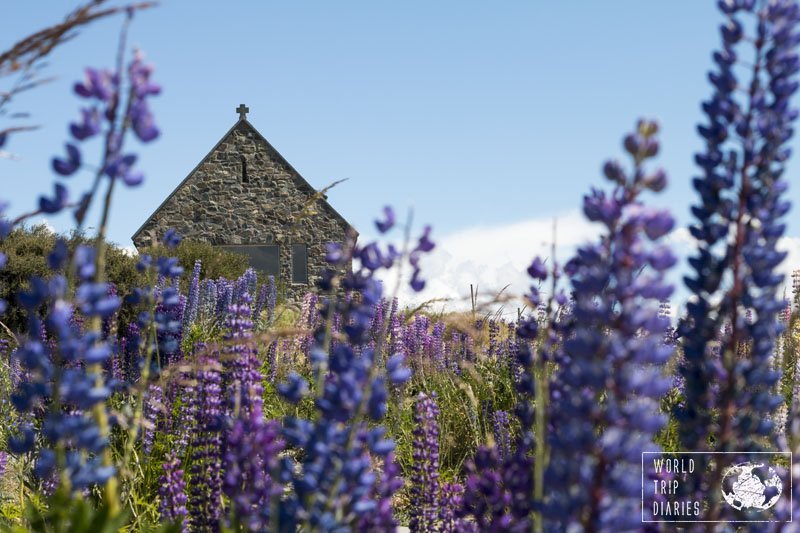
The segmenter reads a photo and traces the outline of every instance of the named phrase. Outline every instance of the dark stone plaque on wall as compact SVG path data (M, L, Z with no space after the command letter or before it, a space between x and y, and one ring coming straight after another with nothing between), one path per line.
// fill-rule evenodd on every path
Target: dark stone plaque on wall
M250 266L268 275L272 275L278 278L280 271L280 249L278 245L223 245L222 248L228 251L244 255L248 257Z

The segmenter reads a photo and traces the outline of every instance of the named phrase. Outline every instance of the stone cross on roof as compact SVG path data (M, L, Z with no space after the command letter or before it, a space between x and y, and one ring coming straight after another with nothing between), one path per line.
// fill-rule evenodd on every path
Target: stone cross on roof
M246 115L249 111L249 108L243 104L241 104L237 107L236 112L239 113L239 118L240 120L244 120L246 119Z

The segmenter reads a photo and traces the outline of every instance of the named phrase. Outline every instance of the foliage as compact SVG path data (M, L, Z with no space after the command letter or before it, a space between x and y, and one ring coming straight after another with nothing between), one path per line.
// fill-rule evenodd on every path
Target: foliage
M178 246L171 250L161 243L144 249L140 252L155 256L161 256L170 255L178 259L178 263L187 274L192 271L196 260L200 260L202 267L200 274L203 279L215 279L219 278L234 279L238 278L248 269L248 260L244 255L228 251L208 243L183 239ZM188 281L185 277L182 284L185 290L188 286Z
M4 240L0 241L0 250L7 258L6 267L0 271L0 297L8 302L8 308L2 320L12 331L19 331L25 328L26 318L24 307L18 303L16 296L20 289L28 287L30 279L34 277L45 277L49 271L47 256L55 245L57 236L43 224L30 227L19 227L10 233ZM136 259L121 247L108 243L106 264L108 280L115 286L120 294L127 294L142 281L136 269ZM89 244L88 237L75 233L66 242L71 254L79 244ZM128 323L135 317L135 310L129 306L123 306L120 316L121 323Z
M713 96L703 107L709 122L698 128L706 147L696 158L702 175L693 182L698 195L691 232L698 241L685 283L693 295L674 329L665 310L673 288L664 281L675 260L665 238L675 225L669 212L648 208L643 195L666 187L666 174L645 165L659 151L657 123L643 119L623 142L631 167L610 160L602 169L610 185L584 196L583 214L602 228L599 240L582 245L564 265L537 257L530 265L529 311L508 322L499 316L428 315L403 308L378 282L378 272L397 266L408 267L413 291L426 287L419 259L434 248L429 226L414 240L406 222L403 247L377 242L330 245L327 256L330 267L302 304L278 303L278 286L247 267L244 258L166 232L160 244L131 259L104 239L115 188L139 186L144 179L125 143L131 136L146 144L160 135L148 102L161 91L140 53L110 69L89 69L74 89L86 106L72 125L64 156L53 158L53 171L63 178L90 169L95 181L74 203L62 178L34 211L11 221L0 214L0 308L12 335L0 342L0 412L7 422L0 433L0 524L5 530L320 531L388 531L405 522L415 531L610 531L642 529L651 501L642 508L638 466L643 451L798 450L800 439L796 341L800 304L778 299L780 253L776 248L786 212L784 168L796 113L788 101L797 88L800 7L792 0L723 0L722 49L714 55ZM731 519L710 486L721 479L725 459L717 461L710 484L687 484L681 497L703 499L711 519ZM73 214L77 232L69 239L20 225L34 217L64 211ZM80 143L97 135L106 139L99 166L88 167ZM82 234L90 204L101 197L102 213L96 236ZM401 226L388 206L375 226L381 235ZM786 497L775 511L774 531L786 526L792 512ZM749 46L755 59L745 66L736 53ZM799 488L797 472L785 472ZM737 79L749 75L745 92Z

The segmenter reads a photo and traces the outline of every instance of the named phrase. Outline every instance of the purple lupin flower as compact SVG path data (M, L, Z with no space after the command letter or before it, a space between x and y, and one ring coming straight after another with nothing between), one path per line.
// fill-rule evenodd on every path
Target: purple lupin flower
M469 524L458 517L458 511L464 506L462 501L464 488L460 483L445 483L440 484L439 501L438 531L445 533L458 533L470 531L474 528L474 524Z
M183 471L181 468L181 462L176 454L172 453L167 456L167 460L162 466L164 472L159 480L159 511L161 519L168 522L178 523L182 532L188 531L186 502L187 504L186 485L183 476Z
M269 314L267 321L271 319L272 310L268 309L267 308L267 304L272 292L274 289L274 276L268 276L268 282L260 285L253 309L253 318L256 320L260 319L263 311L267 309Z
M142 54L137 52L134 57L129 67L129 76L131 80L133 99L129 107L128 117L131 123L133 131L142 142L151 142L161 134L155 124L154 118L149 108L147 101L148 96L159 94L161 89L151 81L152 67L144 63Z
M0 339L0 357L3 361L7 361L8 367L8 377L11 387L14 389L17 385L21 376L21 364L18 358L14 357L13 352L10 347L10 343L4 339Z
M389 324L389 353L400 353L402 349L403 330L401 318L397 313L392 313Z
M103 102L107 102L111 101L114 95L115 87L114 79L116 75L111 71L106 69L99 69L87 68L85 71L85 76L83 81L74 83L74 90L77 95L89 99L93 98Z
M659 304L659 316L664 318L667 320L671 320L672 310L669 300L662 300ZM665 332L664 343L668 345L676 345L676 333L675 329L670 323Z
M502 348L504 352L502 358L508 367L508 373L512 380L515 384L519 379L519 374L521 370L517 358L517 353L519 350L519 345L517 339L517 327L521 318L516 322L510 322L506 323L506 338Z
M177 381L176 385L178 389L177 393L179 405L179 411L177 417L177 423L178 437L175 443L175 448L176 454L182 457L190 443L196 422L198 403L195 398L197 388L191 372L180 371L177 376ZM199 351L202 347L196 345L195 352Z
M80 123L70 123L70 132L77 140L82 141L99 133L102 127L100 114L98 108L84 108L80 110L82 117Z
M332 330L338 334L342 332L342 314L335 310L333 317L333 321ZM337 336L333 336L331 346L334 347L338 344Z
M227 315L227 311L233 301L233 296L234 288L232 283L228 280L220 277L216 282L216 288L217 292L216 299L216 307L213 312L214 318L220 323L224 322Z
M6 469L7 463L7 453L4 451L0 451L0 480L2 480L4 474Z
M221 375L218 363L209 357L201 357L196 370L197 390L194 396L196 419L191 445L191 460L188 511L189 520L192 531L215 531L219 527L222 479L221 475L222 425Z
M437 420L439 413L435 392L430 396L420 392L415 405L414 420L414 439L412 456L413 460L410 481L410 500L411 514L409 527L412 532L419 532L430 531L435 529L439 512L439 428Z
M269 319L272 320L276 303L277 297L277 286L274 275L268 276L268 281L267 285L268 289L266 307L269 315Z
M681 331L686 361L680 369L686 380L687 401L680 412L682 444L689 449L701 449L713 424L711 410L719 407L716 395L711 394L710 385L717 381L734 384L735 388L725 386L718 392L722 403L763 406L771 410L776 402L761 393L739 388L743 381L730 376L737 371L735 357L741 343L748 337L754 340L749 364L765 368L779 328L773 319L776 309L776 289L783 277L773 271L784 255L776 251L775 246L784 229L778 220L789 210L789 203L781 199L787 183L780 178L788 150L784 145L792 135L791 125L797 113L789 107L789 98L796 90L796 45L793 31L797 26L798 10L795 2L779 1L762 8L751 5L721 6L728 17L728 25L741 28L740 16L755 16L757 33L750 39L743 39L742 33L723 32L723 49L715 54L716 70L709 75L714 87L713 97L702 106L710 123L697 128L706 143L705 151L695 157L704 175L694 180L694 186L701 198L701 203L692 209L697 221L689 230L700 243L700 250L690 263L696 273L686 278L686 285L698 297L687 305L689 316ZM722 448L736 441L739 449L758 435L767 435L770 429L759 424L768 418L764 414L736 408L740 415L734 419L726 414L719 422ZM736 76L736 48L754 46L753 74L743 99L738 96L742 88ZM713 334L727 321L732 325L721 340L722 377L706 361ZM730 136L741 136L745 147L743 153L728 152L726 141ZM736 278L730 290L726 291L721 280L726 272L732 272ZM742 314L754 308L758 317L758 324L747 324ZM717 242L726 241L724 254L715 253ZM777 381L777 375L764 376L761 385ZM740 424L757 427L746 431L736 429ZM732 241L728 236L729 227L735 230ZM728 205L741 206L736 209L727 209ZM721 305L714 305L721 295Z
M223 367L225 374L223 382L223 393L226 401L225 413L228 418L234 418L237 408L246 414L257 405L260 411L263 390L261 380L260 363L257 356L252 338L251 304L252 300L249 293L243 292L238 303L230 306L226 322L227 332L224 337L225 343L222 357Z
M310 292L303 295L303 301L301 305L300 317L299 320L304 326L311 327L315 327L317 322L318 314L317 308L318 296L314 293Z
M350 530L381 511L380 503L391 496L375 489L378 481L372 466L393 452L394 442L385 438L386 428L367 421L380 422L387 412L388 385L400 386L410 378L411 372L404 365L404 356L398 353L384 358L384 338L371 349L370 327L374 317L375 307L382 297L382 284L374 277L375 271L387 267L377 246L369 244L362 248L351 242L347 249L337 245L330 245L328 256L331 265L318 280L319 287L331 296L320 303L319 314L328 318L335 308L339 311L344 338L327 346L325 327L321 326L315 334L315 344L310 353L316 393L315 402L316 416L310 420L294 417L285 418L283 434L288 445L302 448L304 452L297 462L289 458L282 462L282 479L291 480L293 490L286 492L280 502L280 530ZM293 372L277 389L285 399L295 404L310 393L309 383ZM359 256L361 265L355 272L350 267L354 258ZM344 299L338 299L337 285L346 291Z
M319 318L317 310L318 296L314 293L305 293L301 309L300 322L301 326L312 331L318 326ZM313 335L309 333L302 336L300 340L300 351L308 357L314 341Z
M433 338L431 332L425 330L421 332L421 351L420 356L421 362L428 366L433 362Z
M277 358L282 359L290 357L292 353L292 341L289 339L283 339L280 343L280 349L279 354L276 355Z
M376 306L375 314L370 326L371 334L374 340L377 340L379 336L383 333L383 330L388 303L386 299L382 298Z
M183 298L175 287L167 286L155 292L157 303L155 313L155 318L158 346L159 361L162 367L173 363L180 357L180 347L183 333L182 324L182 315L184 307Z
M432 359L437 369L444 369L446 365L444 352L445 348L444 336L445 332L445 323L442 321L437 321L434 325L430 336L432 347Z
M488 337L487 358L496 358L499 352L499 327L496 320L489 320L487 328L488 330Z
M67 154L67 158L53 158L52 163L53 170L58 174L64 176L68 176L73 174L80 168L82 161L81 153L78 147L70 143L65 144Z
M200 308L198 313L198 317L202 317L204 319L209 319L213 317L217 304L217 295L218 293L216 283L212 280L208 279L203 281L200 300Z
M269 528L272 500L282 492L280 484L274 482L271 476L278 469L278 455L283 448L284 442L279 438L280 432L279 424L274 421L265 422L258 403L249 411L241 411L230 430L226 434L225 451L223 459L224 468L223 487L224 493L230 499L232 508L231 516L235 517L235 524L243 526L249 531L264 531Z
M188 297L186 303L186 308L183 315L183 326L184 330L197 319L200 300L200 278L202 263L200 259L197 259L194 265L192 275L190 282Z
M452 359L453 350L456 345L449 341L445 338L445 334L443 331L442 335L441 358L441 368L442 370L450 368L451 363ZM458 338L454 335L451 335L451 341Z
M157 427L159 423L159 413L163 412L164 398L163 391L161 387L155 384L149 384L144 403L144 429L142 437L142 448L145 454L149 454L153 444Z
M467 478L457 515L465 527L476 526L475 531L530 531L530 524L526 518L529 509L523 509L523 513L511 513L516 498L525 499L529 508L531 492L528 481L530 475L525 475L530 469L530 463L523 460L502 462L496 448L481 446L476 452L472 460L466 462L465 469Z
M800 13L797 1L779 0L770 2L722 2L718 5L728 19L721 29L722 47L714 56L715 67L709 75L714 95L702 106L708 122L697 127L706 147L695 158L702 174L692 181L700 201L691 209L695 220L689 231L698 242L698 252L689 260L693 271L684 281L692 294L680 332L685 358L679 369L685 381L685 400L676 411L682 447L698 451L708 449L711 441L718 452L761 450L772 437L774 413L782 401L774 392L781 373L771 368L775 346L782 327L777 319L782 305L777 291L784 278L777 268L787 254L777 249L786 227L783 221L791 206L784 196L789 184L784 177L797 110L789 103L798 86L797 32ZM712 490L706 520L717 520L728 510ZM726 453L706 483L714 487L731 459ZM695 485L695 497L703 496L701 487ZM753 313L754 321L746 320L748 311Z
M123 338L120 343L122 353L121 356L121 364L124 380L129 383L135 382L139 376L141 359L140 358L140 328L137 322L133 321L127 327L126 334Z
M124 375L122 369L122 364L119 350L119 346L115 345L111 356L106 365L109 385L111 388L116 390L124 380Z
M29 317L28 337L14 354L26 372L10 399L21 415L43 417L40 431L42 436L33 472L41 479L49 478L56 470L66 474L58 479L69 479L68 490L81 490L95 483L103 483L114 474L114 467L104 463L102 456L108 442L96 418L91 416L92 410L106 401L112 392L103 379L102 366L114 350L101 330L82 332L73 324L74 306L66 300L67 280L60 273L47 280L36 278L30 279L30 290L19 294L19 301L27 309ZM115 313L121 303L116 296L110 296L107 284L93 282L93 255L79 246L75 253L76 276L80 282L75 294L75 305L85 316L102 321ZM29 421L20 427L18 433L9 437L9 451L18 454L33 451L37 444L34 427ZM58 387L60 406L51 402L54 386ZM44 322L39 317L39 311L44 306L47 310ZM59 457L55 450L59 447L67 451ZM43 334L48 340L40 341Z
M467 333L462 333L462 355L461 359L464 361L473 362L475 361L475 355L474 340L472 336Z
M502 459L510 458L511 454L511 445L510 422L508 412L500 410L492 412L492 428L495 444Z
M564 341L554 352L558 366L550 384L550 426L548 445L551 457L546 469L547 495L543 495L545 523L556 529L634 529L641 526L641 497L641 487L615 482L639 474L641 452L659 449L652 441L665 422L658 403L671 384L663 376L661 366L671 357L672 348L662 344L668 321L659 316L659 302L669 297L673 289L665 281L664 272L676 262L669 249L658 242L673 228L673 218L666 212L647 208L639 198L644 191L654 189L643 162L658 152L655 122L639 121L636 132L626 137L625 148L632 155L634 169L629 178L618 163L606 164L606 174L614 184L611 193L595 189L584 198L584 213L589 220L602 224L605 230L598 243L583 245L565 267L573 292L573 309L563 328Z
M41 490L44 495L48 497L52 496L55 492L58 487L59 483L59 479L56 471L55 470L45 478L41 480Z
M257 274L255 270L249 267L242 275L242 276L235 281L234 288L233 301L239 301L246 292L250 297L251 302L255 299L257 286Z
M396 461L394 453L390 453L385 459L379 481L376 483L373 497L376 502L376 507L375 511L363 517L359 524L359 531L394 533L397 529L398 524L393 514L393 496L403 485L403 480L400 476L401 472L400 468Z
M277 375L278 365L278 359L277 355L278 347L278 343L275 339L275 341L270 342L267 352L267 363L269 371L268 377L268 381L274 385L276 380Z

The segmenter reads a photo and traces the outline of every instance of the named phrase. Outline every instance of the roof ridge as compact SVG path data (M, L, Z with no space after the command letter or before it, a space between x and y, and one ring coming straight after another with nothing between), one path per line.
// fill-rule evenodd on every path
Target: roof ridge
M267 147L270 150L276 155L280 163L286 166L293 178L301 184L314 191L318 192L285 158L246 118L239 118L234 124L215 144L190 172L186 176L145 220L142 224L134 233L131 238L133 242L141 234L145 227L153 218L160 211L164 208L167 203L188 180L195 174L202 164L206 162L215 151L234 131L242 123L250 128ZM334 208L330 204L324 196L318 200L324 208L328 209L333 216L337 218L349 228L355 230L349 222Z

